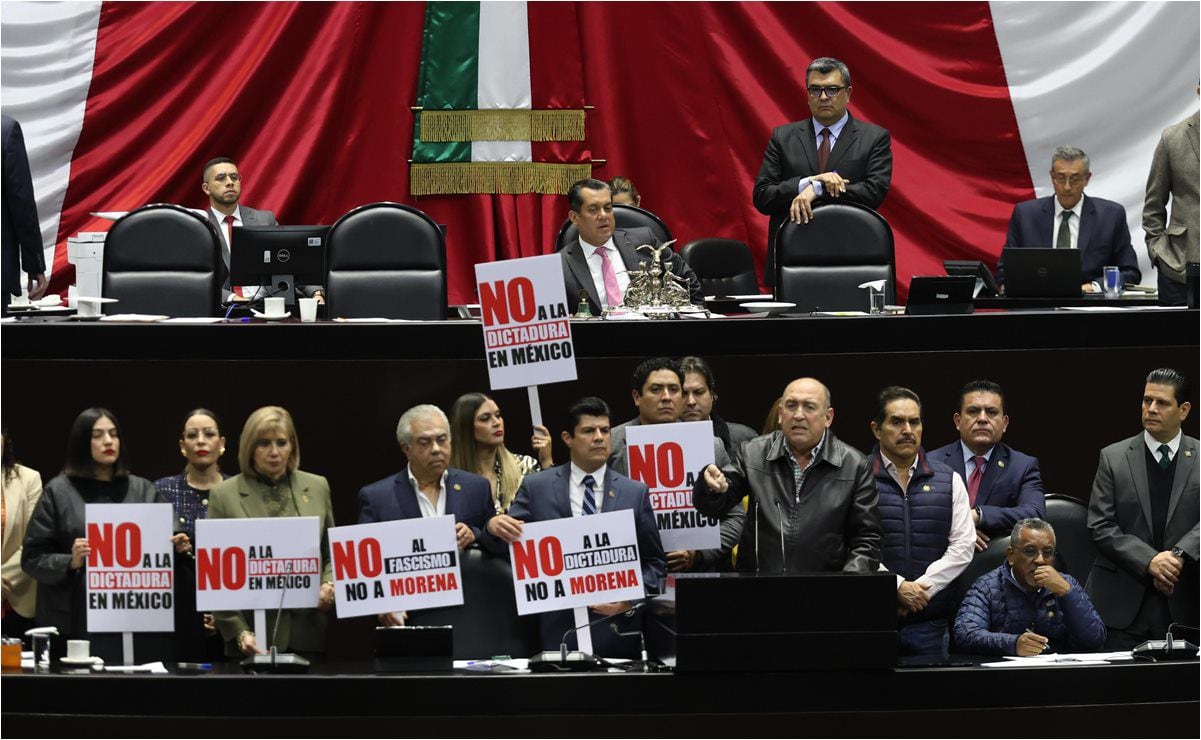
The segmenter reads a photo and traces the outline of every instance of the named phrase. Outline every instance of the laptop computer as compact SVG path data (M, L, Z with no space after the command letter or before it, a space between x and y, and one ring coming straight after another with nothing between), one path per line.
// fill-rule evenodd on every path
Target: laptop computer
M1011 248L1003 250L1002 257L1004 271L1006 296L1016 298L1080 298L1082 294L1081 287L1081 252L1075 249L1029 248Z
M906 313L912 315L951 314L968 314L974 311L972 301L976 280L975 276L914 276L911 280L906 309Z

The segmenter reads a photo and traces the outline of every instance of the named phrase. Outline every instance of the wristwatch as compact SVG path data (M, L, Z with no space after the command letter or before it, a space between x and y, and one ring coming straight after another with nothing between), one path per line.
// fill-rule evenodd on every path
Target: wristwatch
M1171 549L1171 554L1178 558L1187 563L1191 558L1187 552L1181 547L1178 546Z

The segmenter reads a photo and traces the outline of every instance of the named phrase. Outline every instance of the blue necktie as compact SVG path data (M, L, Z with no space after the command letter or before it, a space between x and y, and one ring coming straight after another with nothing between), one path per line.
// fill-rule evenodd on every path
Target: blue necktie
M589 515L597 513L595 501L595 494L594 492L595 480L592 475L586 475L582 481L584 486L583 515Z

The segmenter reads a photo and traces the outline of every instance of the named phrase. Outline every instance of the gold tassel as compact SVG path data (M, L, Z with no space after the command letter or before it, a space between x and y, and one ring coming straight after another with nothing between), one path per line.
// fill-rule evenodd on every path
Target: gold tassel
M481 141L583 141L585 133L585 115L583 110L530 110L492 109L486 110L423 110L420 114L420 139L424 142Z
M592 176L592 164L572 164L529 162L474 162L470 163L413 163L410 167L410 194L416 196L446 194L520 194L529 193L552 194L566 194L574 182Z

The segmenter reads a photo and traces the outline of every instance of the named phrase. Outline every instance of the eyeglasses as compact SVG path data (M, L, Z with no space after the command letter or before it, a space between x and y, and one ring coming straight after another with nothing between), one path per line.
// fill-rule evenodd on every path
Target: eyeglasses
M1040 550L1032 546L1028 546L1019 550L1022 556L1027 559L1034 560L1040 552L1045 560L1050 561L1054 558L1056 551L1053 547Z
M1070 185L1075 186L1083 183L1086 179L1085 175L1076 174L1069 177L1062 175L1056 175L1052 177L1054 182L1060 185Z
M214 178L217 182L225 182L227 179L232 182L239 182L241 178L238 173L220 173L214 176Z
M846 89L846 86L809 86L807 90L809 97L817 99L824 93L826 97L831 98L835 97L842 91Z

